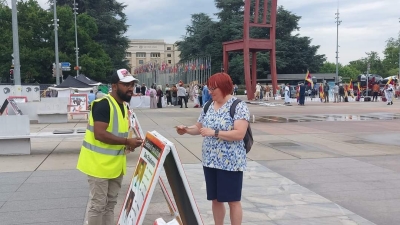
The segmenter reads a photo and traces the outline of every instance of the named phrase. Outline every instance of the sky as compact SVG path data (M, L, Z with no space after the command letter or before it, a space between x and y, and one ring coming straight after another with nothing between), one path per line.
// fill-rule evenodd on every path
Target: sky
M387 38L398 37L400 30L400 0L279 0L278 4L295 14L302 17L299 22L300 30L293 33L312 38L312 45L320 45L319 54L325 54L329 62L336 62L336 11L339 6L341 24L339 28L339 63L346 64L350 61L359 59L366 56L366 52L375 51L379 53L382 59ZM163 39L169 44L181 39L185 32L186 26L190 24L191 15L197 13L205 13L216 19L214 14L218 11L215 7L214 0L118 0L128 5L124 13L128 16L129 29L125 36L132 39ZM47 0L38 0L39 4L47 8Z

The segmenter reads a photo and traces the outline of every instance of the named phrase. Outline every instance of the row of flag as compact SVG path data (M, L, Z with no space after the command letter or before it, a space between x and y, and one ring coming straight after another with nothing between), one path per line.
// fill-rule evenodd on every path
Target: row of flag
M189 60L173 65L169 64L165 61L161 62L152 61L141 65L134 70L134 74L138 74L147 73L155 71L157 71L160 73L166 73L164 74L173 73L178 73L198 71L199 72L204 71L211 70L211 57L200 57L198 58Z

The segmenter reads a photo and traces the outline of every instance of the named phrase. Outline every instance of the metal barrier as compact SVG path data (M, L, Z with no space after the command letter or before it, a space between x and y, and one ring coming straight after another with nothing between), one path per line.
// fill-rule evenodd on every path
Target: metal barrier
M154 71L145 73L137 74L137 79L139 80L139 84L143 84L143 83L148 87L149 87L153 84L160 85L164 88L166 84L176 84L180 81L181 81L186 84L188 84L194 82L194 81L198 83L205 83L208 79L210 77L210 73L206 71L197 71L185 72L169 73L165 73L161 71L156 70Z

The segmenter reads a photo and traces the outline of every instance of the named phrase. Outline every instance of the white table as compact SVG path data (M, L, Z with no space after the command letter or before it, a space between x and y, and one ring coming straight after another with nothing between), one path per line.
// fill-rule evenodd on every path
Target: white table
M130 107L133 108L150 108L150 96L133 96L131 99L130 103ZM166 100L164 96L163 99L162 104L164 108L166 105Z

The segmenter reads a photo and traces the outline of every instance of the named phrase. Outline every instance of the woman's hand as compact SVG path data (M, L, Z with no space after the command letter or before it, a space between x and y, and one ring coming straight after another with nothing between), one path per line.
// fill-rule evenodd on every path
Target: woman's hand
M214 130L210 128L201 128L200 130L200 134L204 137L214 136L215 134L215 130Z
M182 135L187 133L187 126L181 125L180 126L176 126L176 130L179 135Z

